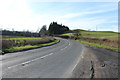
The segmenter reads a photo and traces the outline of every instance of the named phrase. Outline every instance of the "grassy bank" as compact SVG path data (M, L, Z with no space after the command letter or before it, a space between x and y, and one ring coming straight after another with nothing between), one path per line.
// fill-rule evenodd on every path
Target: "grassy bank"
M32 45L19 46L18 48L18 46L9 48L7 49L3 49L3 52L7 53L8 52L13 52L25 50L37 48L51 45L58 43L60 40L56 39L52 42L42 44Z
M108 46L101 44L94 43L85 41L77 40L78 41L81 43L92 46L101 48L105 48L106 49L115 51L120 52L120 49L111 47L112 46Z
M27 40L38 39L42 39L42 38L30 37L23 37L19 38L4 38L1 40Z
M79 40L79 42L85 44L97 47L99 47L112 50L115 51L120 51L120 49L118 49L118 42L119 38L118 35L120 35L120 33L109 31L93 31L79 30L79 31L81 35L77 36L77 40ZM75 41L76 37L74 34L75 34L73 31L72 33L68 33L60 35L64 38L69 39L74 39Z
M45 46L51 45L56 43L60 41L52 37L18 37L14 36L16 37L12 36L6 36L8 37L4 36L2 37L5 37L0 40L2 43L2 52L6 53L10 52L14 52L19 51L31 49L40 47Z

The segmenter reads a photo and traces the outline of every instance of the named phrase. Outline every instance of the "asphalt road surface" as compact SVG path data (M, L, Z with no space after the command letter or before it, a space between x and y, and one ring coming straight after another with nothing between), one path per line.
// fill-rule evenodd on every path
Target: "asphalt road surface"
M75 68L79 61L82 57L83 52L84 48L79 42L77 42L69 40L64 39L60 39L60 42L54 45L31 50L20 52L12 53L4 55L3 54L2 61L2 78L70 78L72 74L71 74L72 72Z

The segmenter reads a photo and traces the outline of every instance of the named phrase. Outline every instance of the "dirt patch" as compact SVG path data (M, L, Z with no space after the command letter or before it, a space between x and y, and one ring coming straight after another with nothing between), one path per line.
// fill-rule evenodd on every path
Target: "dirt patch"
M81 59L79 63L73 72L73 76L71 77L80 78L92 78L90 79L97 78L118 78L118 53L107 50L102 49L93 47L85 46L84 55L83 54L83 59Z
M94 66L95 72L95 76L93 77L98 78L118 78L118 53L116 52L111 51L98 48L94 48L96 47L92 48L94 47L88 49L91 49L93 51L93 55L95 55L97 60L96 63L94 60L95 65Z

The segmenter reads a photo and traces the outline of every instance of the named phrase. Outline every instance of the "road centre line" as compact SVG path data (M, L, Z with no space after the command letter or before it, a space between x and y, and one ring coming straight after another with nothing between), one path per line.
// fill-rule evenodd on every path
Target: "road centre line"
M66 49L69 45L70 47L70 43L68 42L69 43L68 46L65 47L60 50L62 50Z
M16 67L22 64L23 65L28 64L39 59L42 59L53 54L54 53L50 53L50 54L44 56L31 60L21 63L20 64L8 67L8 69ZM62 49L60 50L63 50L67 48L70 44L70 43L71 42L67 41L69 44L69 45Z
M84 51L84 49L83 49L81 54L75 65L76 66L74 66L72 71L75 70L76 67L82 58L85 58L83 57Z
M50 53L50 54L40 57L40 58L44 58L53 54L54 53Z
M53 54L54 53L50 53L50 54L44 56L31 60L24 62L20 64L8 67L8 69L16 67L22 64L23 65L24 65L37 60L40 59L42 59Z
M8 67L8 69L16 67L22 64L17 64L19 65L16 65Z
M67 48L68 46L65 47L60 50L63 50Z

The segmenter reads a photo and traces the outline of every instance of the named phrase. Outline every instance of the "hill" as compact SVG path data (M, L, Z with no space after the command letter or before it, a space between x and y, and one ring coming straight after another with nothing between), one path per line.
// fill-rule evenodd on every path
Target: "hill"
M100 47L116 51L120 51L120 49L118 45L119 37L118 36L120 33L109 31L90 31L77 29L76 30L72 30L72 32L71 33L67 33L60 35L60 37L65 38L73 39L78 41L84 44L90 45L91 46ZM77 36L75 35L78 34Z
M118 34L120 34L120 33L109 31L90 31L78 29L75 29L78 30L79 30L82 37L93 38L98 38L105 39L103 38L112 39L118 39ZM66 33L61 35L66 35L71 37L74 36L75 32L74 33L75 30L72 30L72 33Z

